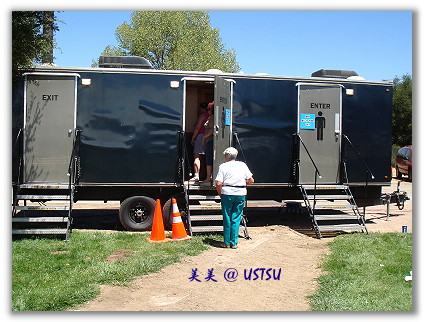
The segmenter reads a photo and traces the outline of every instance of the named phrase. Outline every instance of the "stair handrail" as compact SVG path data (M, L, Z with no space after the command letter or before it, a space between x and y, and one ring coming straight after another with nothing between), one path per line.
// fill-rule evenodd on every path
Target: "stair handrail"
M375 178L375 177L364 160L363 159L361 155L356 149L353 144L350 140L346 134L343 134L343 136L350 145L356 154L357 154L365 168L366 168L368 174L369 173L371 175L371 179L374 180Z
M181 184L183 188L185 204L189 234L192 235L191 217L189 207L189 202L190 186L188 183L187 187L184 182L185 178L185 159L189 160L187 151L186 140L186 136L185 131L181 130L177 133L179 133L179 140L180 144L179 151L180 155L179 156L178 166L181 170L181 174L179 180L180 180L179 184ZM188 163L189 171L190 176L191 174L191 167Z
M21 168L23 156L21 153L21 151L18 147L18 156L17 154L18 160L17 179L17 184L21 183L20 182L21 172ZM14 143L14 149L17 149L20 137L23 135L23 128L19 128L19 130Z
M18 202L17 196L19 193L19 188L21 181L21 171L23 160L23 156L18 146L19 140L22 135L23 131L23 128L19 128L19 130L14 143L14 147L13 148L18 151L17 156L18 160L17 171L17 181L14 185L12 177L12 187L16 185L16 189L13 189L13 204L12 215L13 217L16 213L16 206Z
M81 130L79 128L75 128L74 131L75 135L74 136L72 150L68 168L69 184L68 182L69 194L70 192L69 201L68 220L67 224L65 241L68 241L72 223L72 210L73 200L77 175L77 158L79 153L78 148L79 150L79 143Z
M366 169L365 188L365 200L366 200L365 204L363 208L363 216L365 219L366 211L366 206L368 199L368 185L369 183L368 176L371 175L371 179L373 180L376 178L375 177L371 171L368 166L365 162L360 154L356 149L353 144L350 140L346 134L343 134L344 139L348 142L354 151L358 156L362 163ZM345 174L347 179L347 169L345 169Z
M296 136L298 137L304 148L315 169L314 178L314 191L313 200L312 217L314 218L315 213L316 201L316 194L317 180L317 176L320 178L322 178L321 174L312 157L304 142L299 133L295 133ZM300 179L300 168L299 170L299 181ZM297 166L299 167L299 162L297 162ZM305 202L306 204L306 199ZM309 207L310 209L310 204Z
M73 142L72 150L68 168L68 176L70 177L69 184L70 186L76 183L76 171L75 158L77 157L77 153L79 146L80 135L81 131L78 127L74 129L75 134Z
M295 134L300 140L304 148L307 153L307 154L313 165L317 174L318 174L319 178L323 178L322 177L319 170L314 161L311 155L299 133L295 133Z

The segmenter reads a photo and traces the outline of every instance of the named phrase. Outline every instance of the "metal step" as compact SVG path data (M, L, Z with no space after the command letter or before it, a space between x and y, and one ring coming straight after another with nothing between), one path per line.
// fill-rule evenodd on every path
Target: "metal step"
M45 234L43 235L62 234L67 234L67 229L59 229L53 228L55 229L43 229L39 228L41 229L12 229L12 234L29 234L40 235Z
M223 219L222 215L191 215L190 217L191 221L200 221L217 220L223 220Z
M190 211L195 210L193 211L200 210L221 210L221 205L219 204L215 205L189 205L189 209Z
M221 199L219 195L189 195L189 200L219 200Z
M348 188L348 186L344 185L333 185L317 184L316 186L312 184L313 185L309 185L309 184L307 185L300 185L306 190L322 190L331 189L338 190L342 189L343 190Z
M28 183L24 184L21 184L20 183L19 188L24 189L58 189L69 190L69 184L65 184L51 183L53 184L45 183Z
M356 215L344 214L330 214L326 215L316 215L313 217L317 220L358 220L358 218Z
M351 204L347 205L315 205L315 210L349 210L356 209L356 206L354 205L350 205Z
M208 232L219 231L219 232L223 231L223 226L192 226L192 232ZM239 229L239 233L241 231L244 231L244 226L240 225Z
M349 225L328 225L318 226L320 231L322 232L325 231L336 231L355 230L361 230L361 231L365 229L365 227L361 225L357 224L353 224Z
M17 195L17 199L20 200L70 200L70 195Z
M68 206L15 206L15 209L18 210L31 210L29 211L36 210L68 210L71 208Z
M315 200L348 200L352 199L352 197L348 195L311 195L307 195L308 199L308 200L313 201L315 197Z
M216 189L215 187L199 186L190 186L189 190L191 191L189 192L196 191L209 191L215 193L216 193Z
M68 222L68 217L13 217L12 220L12 222L18 222L22 223L33 222L43 222L41 223L48 222L57 222L64 223Z

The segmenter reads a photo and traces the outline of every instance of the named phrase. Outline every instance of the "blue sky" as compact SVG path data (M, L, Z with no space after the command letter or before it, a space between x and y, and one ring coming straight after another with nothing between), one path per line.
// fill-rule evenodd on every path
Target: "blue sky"
M369 80L389 80L407 73L412 74L412 11L209 11L212 26L218 28L223 42L226 48L235 50L241 69L245 74L266 73L273 75L296 76L307 76L319 69L343 69L354 70L360 75ZM115 29L125 21L129 22L131 11L62 11L57 14L58 19L64 22L59 24L60 31L56 35L57 44L60 49L55 51L56 64L60 66L89 67L94 59L98 57L107 45L116 45Z

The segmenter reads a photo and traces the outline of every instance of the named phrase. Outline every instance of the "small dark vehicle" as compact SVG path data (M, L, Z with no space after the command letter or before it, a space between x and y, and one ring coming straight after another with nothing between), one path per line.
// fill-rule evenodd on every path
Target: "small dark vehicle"
M409 180L412 180L412 158L413 152L412 145L408 145L403 147L399 149L397 153L395 162L396 164L396 178L401 179L403 174L407 175Z

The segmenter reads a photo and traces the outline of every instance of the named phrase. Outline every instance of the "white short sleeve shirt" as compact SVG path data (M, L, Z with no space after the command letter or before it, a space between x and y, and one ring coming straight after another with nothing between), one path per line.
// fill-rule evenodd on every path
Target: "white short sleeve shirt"
M252 177L252 173L244 162L238 161L229 161L220 165L215 181L223 182L222 194L227 195L231 195L242 196L247 194L246 184L246 180Z

